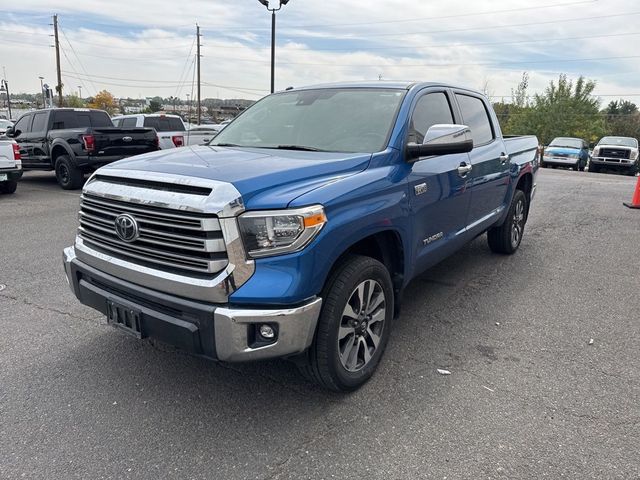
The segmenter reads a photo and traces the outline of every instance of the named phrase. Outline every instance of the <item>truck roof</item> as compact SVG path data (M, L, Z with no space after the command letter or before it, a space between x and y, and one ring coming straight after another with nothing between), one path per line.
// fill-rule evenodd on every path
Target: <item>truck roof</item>
M409 90L415 87L423 88L428 87L444 87L464 90L478 94L483 94L482 92L465 87L461 87L442 82L427 82L405 81L359 81L355 82L341 82L320 84L291 88L287 90L303 90L329 88L368 88L373 89L378 88L385 89L404 89Z

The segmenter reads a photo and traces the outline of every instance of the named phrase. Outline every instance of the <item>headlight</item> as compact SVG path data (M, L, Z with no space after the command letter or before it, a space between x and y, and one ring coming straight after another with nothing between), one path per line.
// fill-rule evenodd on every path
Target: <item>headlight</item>
M595 147L592 152L592 156L599 156L600 150L600 148L599 147Z
M631 150L630 154L630 158L634 160L638 158L639 151L638 153L637 149L636 151Z
M239 218L239 225L246 251L250 257L255 258L285 254L301 250L313 240L327 222L323 207L317 205L296 209L292 209L268 211L255 211L242 214Z

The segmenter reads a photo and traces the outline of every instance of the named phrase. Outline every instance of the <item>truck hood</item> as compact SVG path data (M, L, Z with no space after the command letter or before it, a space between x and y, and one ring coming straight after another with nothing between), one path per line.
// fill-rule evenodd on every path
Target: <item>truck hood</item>
M154 152L133 157L109 164L101 169L116 168L120 170L127 170L180 175L232 183L241 194L247 209L261 209L284 208L297 197L326 184L365 170L371 158L371 154L359 154L324 152L312 152L247 148L232 148L208 146L195 146Z

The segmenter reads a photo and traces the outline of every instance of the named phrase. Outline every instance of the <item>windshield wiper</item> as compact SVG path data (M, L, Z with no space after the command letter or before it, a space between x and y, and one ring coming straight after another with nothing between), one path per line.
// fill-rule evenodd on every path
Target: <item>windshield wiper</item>
M323 150L313 147L298 145L280 145L271 148L273 148L287 150L309 151L321 152L325 150Z
M210 144L210 146L231 147L240 147L242 146L237 144L231 143L220 143L218 144Z

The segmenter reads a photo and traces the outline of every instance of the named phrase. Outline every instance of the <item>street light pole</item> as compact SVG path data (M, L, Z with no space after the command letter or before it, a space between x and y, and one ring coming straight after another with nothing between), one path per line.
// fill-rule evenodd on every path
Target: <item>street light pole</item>
M82 97L82 86L79 85L78 87L79 91L79 98L81 101Z
M279 0L279 8L269 8L269 0L257 0L262 4L271 12L272 16L271 43L271 93L274 93L275 89L275 44L276 16L276 12L289 2L289 0Z
M41 87L41 92L43 104L43 108L46 108L45 94L43 84L44 77L40 76L39 76Z
M12 117L10 101L10 95L9 91L8 82L6 79L2 79L0 83L0 91L3 90L6 92L7 98L7 106L9 118L9 121Z

